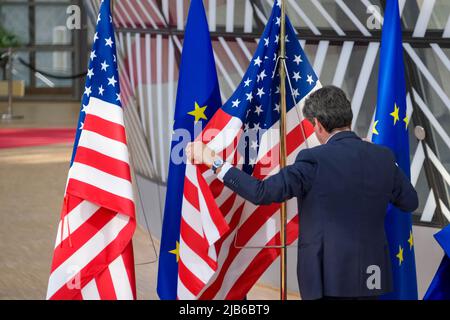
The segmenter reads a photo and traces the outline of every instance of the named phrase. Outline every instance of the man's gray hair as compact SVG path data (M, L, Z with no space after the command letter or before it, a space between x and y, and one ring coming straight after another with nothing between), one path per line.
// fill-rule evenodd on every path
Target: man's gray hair
M311 94L306 100L303 110L304 117L314 124L314 117L318 120L329 133L338 128L349 127L351 126L353 115L350 103L343 90L334 86L326 86Z

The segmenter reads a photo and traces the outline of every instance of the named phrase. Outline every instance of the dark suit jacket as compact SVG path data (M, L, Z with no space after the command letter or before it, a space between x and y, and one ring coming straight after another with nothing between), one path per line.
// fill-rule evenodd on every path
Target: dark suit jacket
M355 133L349 131L336 134L324 145L301 151L298 155L294 164L286 167L278 173L261 181L233 167L224 176L224 184L246 199L256 204L267 204L284 201L297 196L300 216L300 229L298 245L298 265L297 269L300 291L303 299L317 299L323 296L346 297L360 297L384 294L392 290L391 268L384 223L387 206L391 203L406 212L414 211L418 206L417 193L403 172L396 164L393 153L387 148L363 141ZM375 265L380 268L381 289L368 289L367 280L374 271L367 267Z

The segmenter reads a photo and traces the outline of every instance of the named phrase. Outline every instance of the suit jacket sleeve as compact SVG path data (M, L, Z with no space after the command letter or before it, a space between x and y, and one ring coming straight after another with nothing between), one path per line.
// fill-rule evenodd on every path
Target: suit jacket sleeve
M225 185L245 199L255 204L269 204L275 202L282 202L293 197L302 197L308 192L312 185L315 175L317 163L309 150L304 150L299 153L294 164L285 167L278 173L269 177L264 180L260 180L234 167L228 170L223 179Z
M417 193L410 181L403 172L401 168L395 165L394 184L394 188L392 194L391 203L400 209L406 212L412 212L417 209L418 205L418 198Z

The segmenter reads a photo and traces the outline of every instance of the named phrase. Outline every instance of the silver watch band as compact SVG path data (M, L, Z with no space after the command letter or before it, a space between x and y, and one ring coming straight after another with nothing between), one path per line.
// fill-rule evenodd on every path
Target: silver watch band
M222 159L215 159L213 163L212 168L211 168L215 175L217 172L217 170L223 166L224 162Z

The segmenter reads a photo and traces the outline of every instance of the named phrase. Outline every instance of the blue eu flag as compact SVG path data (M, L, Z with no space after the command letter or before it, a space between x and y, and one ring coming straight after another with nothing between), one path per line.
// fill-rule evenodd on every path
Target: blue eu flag
M444 251L444 257L424 297L424 300L450 300L450 224L434 236Z
M183 46L175 111L174 133L172 137L172 141L168 180L160 250L157 290L160 299L177 299L177 291L180 225L184 179L185 175L184 146L198 134L221 105L220 92L214 58L205 11L201 0L192 0L187 21Z
M410 159L408 133L408 126L409 120L406 105L406 96L401 28L398 4L398 0L387 0L382 35L378 87L378 99L372 139L374 143L389 147L395 155L397 163L407 176L410 177ZM412 232L412 218L410 213L403 212L390 204L385 221L385 227L389 245L393 275L394 291L382 297L388 299L416 300L418 299L413 237Z

